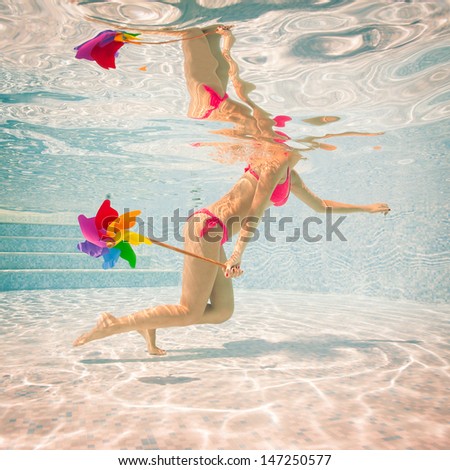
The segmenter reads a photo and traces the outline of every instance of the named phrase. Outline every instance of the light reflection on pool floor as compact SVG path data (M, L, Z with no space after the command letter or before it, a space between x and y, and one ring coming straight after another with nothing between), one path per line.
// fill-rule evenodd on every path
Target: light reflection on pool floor
M178 298L178 288L55 291L25 291L0 294L2 309L2 349L0 449L409 449L443 449L449 447L448 402L448 306L442 305L384 301L359 297L236 290L236 314L227 324L160 331L160 346L168 350L168 357L148 357L142 337L134 333L114 337L76 349L71 347L72 340L92 326L100 310L109 310L118 315L161 302L172 302Z

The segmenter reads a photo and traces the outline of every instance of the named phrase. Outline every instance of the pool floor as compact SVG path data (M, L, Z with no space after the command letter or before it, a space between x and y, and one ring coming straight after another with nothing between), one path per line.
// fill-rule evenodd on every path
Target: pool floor
M166 357L148 356L143 338L136 333L115 336L74 349L70 345L78 335L93 326L99 312L107 310L120 315L159 303L177 302L180 289L171 288L80 290L19 291L0 294L2 351L0 445L1 449L446 449L450 443L449 409L448 324L450 309L445 305L390 301L359 297L236 289L236 309L233 318L225 324L162 330L159 334L160 346L168 350Z

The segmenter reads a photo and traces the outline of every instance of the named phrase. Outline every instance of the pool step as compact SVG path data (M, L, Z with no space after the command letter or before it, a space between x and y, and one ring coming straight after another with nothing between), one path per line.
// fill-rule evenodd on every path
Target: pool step
M74 238L46 237L5 236L0 236L0 252L44 252L73 253L77 251L76 248L77 244L82 241L82 237Z
M39 289L55 289L121 287L150 287L179 285L182 257L175 257L166 250L145 246L134 247L137 254L137 265L135 269L131 269L125 260L120 259L114 269L102 270L102 258L95 259L77 251L76 245L83 239L78 226L64 226L40 224L32 224L0 223L0 290Z
M15 253L9 252L0 252L0 270L40 269L98 269L102 268L103 258L94 258L79 252L70 253L20 252ZM145 255L141 255L137 257L136 269L166 269L167 267L161 261L160 257ZM125 260L119 259L115 268L124 270L131 269Z
M44 224L33 224L11 223L0 223L0 236L5 237L55 237L72 238L83 239L80 229L78 225L66 225Z
M0 285L2 291L19 290L42 289L67 289L90 288L129 287L150 287L173 286L179 283L180 276L178 272L174 271L168 271L144 269L138 270L115 269L111 270L95 269L38 269L0 270Z

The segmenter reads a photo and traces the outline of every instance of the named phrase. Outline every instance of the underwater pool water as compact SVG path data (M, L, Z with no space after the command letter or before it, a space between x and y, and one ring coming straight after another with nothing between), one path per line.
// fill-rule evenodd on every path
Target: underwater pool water
M449 245L448 241L450 72L449 7L445 1L421 2L213 0L150 1L3 0L0 4L0 150L1 154L0 253L2 364L0 447L4 449L150 449L259 449L366 449L448 449L448 310ZM105 29L115 29L121 24L149 29L203 27L218 23L233 24L233 54L244 80L255 85L249 97L272 117L285 114L292 118L283 129L301 149L316 139L325 144L307 152L296 168L310 189L323 198L361 204L388 202L390 214L350 214L339 226L346 240L325 238L326 219L313 232L324 237L313 243L304 236L303 221L318 214L294 198L269 213L277 219L245 253L243 277L236 282L236 314L228 324L160 331L162 346L170 351L166 358L147 357L141 337L131 334L72 349L71 340L91 326L103 309L122 314L154 304L178 301L182 257L155 247L138 247L138 269L102 273L97 261L75 251L80 237L77 214L93 214L107 195L118 209L139 209L156 234L181 247L169 218L207 205L226 192L242 174L246 162L242 153L227 150L231 124L190 118L181 44L124 46L116 59L117 69L106 70L91 62L75 59L75 47ZM240 98L230 84L227 92L235 101ZM291 217L283 229L279 224L280 217ZM291 240L296 228L302 228L301 236ZM234 242L227 242L224 249L230 254Z
M448 307L423 303L386 301L355 296L301 294L287 291L237 290L235 315L223 325L208 325L160 331L159 344L169 352L165 357L148 357L144 340L135 332L88 344L81 349L71 349L71 342L105 309L119 315L160 303L173 303L177 298L180 288L151 288L147 289L128 289L33 291L1 294L3 370L2 375L2 429L0 448L33 449L418 449L445 449L448 445Z
M272 115L291 115L283 130L294 140L347 132L382 133L374 136L340 136L323 141L337 150L320 148L307 153L296 167L310 189L323 198L355 203L388 202L392 210L388 217L352 213L340 227L348 242L337 240L309 243L302 238L293 244L284 241L305 218L317 215L292 197L284 208L271 210L276 217L294 217L275 244L262 236L248 257L247 270L256 273L271 270L270 282L252 274L243 278L244 287L291 287L300 291L356 293L392 298L437 302L448 301L448 147L449 50L448 8L445 2L267 2L185 1L176 5L171 2L70 2L51 0L38 2L1 2L0 25L3 35L0 65L1 147L2 152L0 222L75 224L79 213L93 214L107 194L117 208L142 209L144 221L152 216L155 231L173 233L173 226L164 229L163 218L210 204L239 178L246 163L239 154L191 144L214 142L221 138L216 132L230 125L208 120L194 120L187 117L189 99L183 72L183 57L180 43L151 46L125 45L120 51L116 69L105 70L93 62L75 59L75 47L108 26L89 19L151 28L201 26L219 22L232 23L236 42L231 51L241 69L242 78L256 86L250 99ZM340 118L318 127L311 118L326 115ZM227 93L238 99L231 84ZM178 262L174 256L166 268Z

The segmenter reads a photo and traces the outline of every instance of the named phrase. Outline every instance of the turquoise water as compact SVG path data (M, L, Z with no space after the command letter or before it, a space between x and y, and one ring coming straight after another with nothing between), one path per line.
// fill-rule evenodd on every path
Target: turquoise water
M450 59L449 8L445 1L427 2L182 0L178 2L115 1L5 0L0 2L0 181L0 276L5 344L4 402L0 438L1 448L216 448L284 448L448 448L445 399L448 384L449 171ZM168 359L147 359L140 338L94 343L81 351L70 349L71 340L89 326L111 297L110 309L123 314L129 298L134 308L178 300L182 257L156 247L138 247L138 269L121 268L103 273L98 262L74 250L81 236L76 225L78 213L93 215L107 194L117 208L141 209L145 220L152 216L154 233L181 247L171 226L164 226L163 218L207 205L225 193L241 175L246 164L239 156L197 143L227 142L215 133L229 124L187 118L189 99L183 69L181 44L123 46L117 59L117 70L104 70L94 63L75 59L73 48L108 27L91 19L151 29L201 27L217 23L233 24L236 41L232 51L243 78L256 86L250 98L272 115L291 115L284 131L301 146L312 137L353 132L379 134L331 137L323 142L331 146L308 151L296 168L310 189L323 198L361 204L388 202L392 210L389 214L350 214L339 227L347 240L286 241L305 218L318 215L292 197L284 207L271 209L272 217L292 217L284 232L275 225L270 228L276 242L263 237L248 247L243 262L244 276L236 282L236 318L229 325L163 332ZM137 428L132 432L101 437L98 425L114 427L113 414ZM198 435L176 439L165 429L179 419L180 426L195 422ZM100 404L103 389L110 390L111 405L90 421L85 417ZM213 397L217 384L247 391L239 407L231 390ZM319 116L337 116L339 120L318 126L307 120ZM304 409L304 426L291 419L294 407ZM181 404L186 390L200 401ZM145 428L149 412L154 418L157 431ZM325 218L316 232L324 235ZM226 91L237 100L232 86Z
M184 79L182 52L179 43L154 46L125 46L120 50L116 70L105 70L91 62L75 60L73 48L105 28L87 19L94 17L135 26L199 26L220 22L232 22L237 40L232 53L240 65L242 77L256 85L251 99L273 115L287 114L293 117L284 130L294 139L353 131L385 134L372 137L339 137L325 141L337 147L336 151L314 150L297 167L307 185L321 197L355 203L387 201L393 210L387 218L358 213L347 218L341 227L347 241L284 243L286 236L278 237L277 244L262 240L250 248L245 263L247 274L241 281L243 287L286 287L301 291L356 293L389 298L447 302L448 248L448 138L449 58L448 9L444 2L303 2L182 2L176 5L168 2L22 2L2 1L0 23L3 36L0 66L2 189L0 220L5 222L75 224L78 213L93 214L107 193L117 207L143 210L144 217L153 216L155 233L163 233L162 219L178 208L182 215L213 201L238 179L245 164L207 147L193 147L191 143L218 141L210 131L224 128L224 123L193 120L186 117L189 99ZM287 226L288 235L314 212L292 198L282 210L271 210L275 216L292 216L295 220ZM318 128L303 120L324 115L338 116L340 120ZM166 267L181 266L177 255L169 258Z

